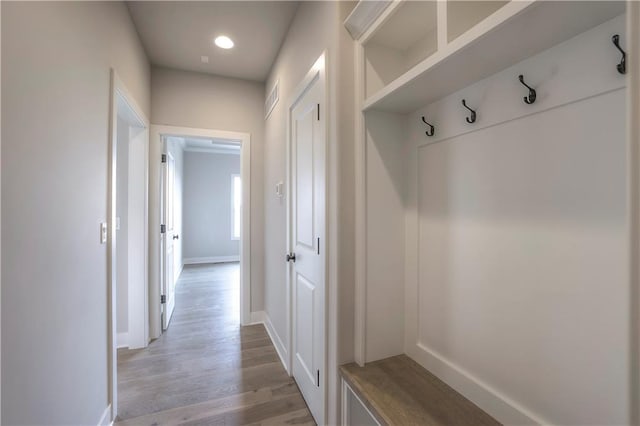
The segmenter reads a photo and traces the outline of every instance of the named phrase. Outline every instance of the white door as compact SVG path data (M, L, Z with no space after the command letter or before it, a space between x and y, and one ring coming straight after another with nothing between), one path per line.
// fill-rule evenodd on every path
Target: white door
M174 241L180 237L175 232L174 207L175 171L175 160L171 154L167 153L164 158L164 183L163 188L164 192L163 215L163 223L165 226L165 231L163 234L163 245L164 249L163 264L163 281L162 295L164 298L162 312L163 322L162 320L163 331L168 328L175 305L175 287L176 281L175 272L175 258Z
M293 253L288 254L292 292L292 373L317 423L322 425L324 420L325 368L325 237L325 154L326 146L323 110L324 79L318 73L301 96L290 109L290 158L291 198L289 222L291 239L289 247Z

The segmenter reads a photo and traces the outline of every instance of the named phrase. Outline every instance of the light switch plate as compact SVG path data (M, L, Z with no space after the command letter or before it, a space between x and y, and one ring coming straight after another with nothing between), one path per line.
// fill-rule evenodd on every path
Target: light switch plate
M283 198L284 194L283 186L284 186L283 182L281 181L277 183L275 187L276 189L276 196L279 198Z
M100 222L100 243L102 244L106 244L107 240L107 224L106 222L102 222L101 224Z

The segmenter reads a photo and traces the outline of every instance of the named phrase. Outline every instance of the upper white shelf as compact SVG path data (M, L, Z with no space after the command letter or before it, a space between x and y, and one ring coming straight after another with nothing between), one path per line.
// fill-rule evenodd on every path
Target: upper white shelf
M534 2L512 1L502 7L476 25L438 50L366 99L362 111L373 110L408 113L493 74L625 12L625 1L538 1Z

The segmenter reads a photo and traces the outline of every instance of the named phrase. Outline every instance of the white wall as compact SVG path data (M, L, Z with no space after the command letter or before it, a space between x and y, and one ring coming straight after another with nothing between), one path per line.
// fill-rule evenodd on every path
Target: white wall
M329 257L329 279L335 282L338 291L330 292L329 298L338 311L328 310L327 315L338 320L335 326L330 325L328 332L329 340L338 341L338 347L329 347L328 382L330 398L328 423L338 423L337 364L353 360L353 212L354 207L353 142L353 44L341 22L355 4L350 2L302 2L298 10L267 80L266 87L268 92L279 79L280 99L266 122L265 131L264 163L265 219L264 251L265 255L265 311L275 331L287 349L289 345L286 318L286 277L287 265L283 258L286 251L286 202L276 197L274 189L276 183L286 180L286 117L288 104L294 90L323 51L327 50L327 61L330 104L327 109L329 116L329 156L339 160L329 165L329 174L337 175L337 182L330 182L339 190L337 194L328 194L330 204L333 195L337 204L337 217L329 217L329 236L334 239L337 249L333 254L340 260L333 262ZM331 358L331 354L338 354L336 359Z
M239 257L239 240L232 240L231 231L231 175L240 173L240 156L232 154L221 154L186 151L185 156L184 199L184 257L187 263L201 261L214 258L220 258Z
M366 362L372 361L404 353L404 280L405 234L404 211L407 200L406 177L406 162L405 149L407 133L407 121L402 115L390 113L371 111L366 114L365 119L367 128L366 141L367 195L366 248L367 252L366 333ZM394 315L381 315L381 312L394 312Z
M128 330L128 202L129 136L129 124L119 116L117 122L117 145L116 196L116 215L119 219L120 223L120 229L116 230L117 236L116 252L117 260L117 286L116 293L117 299L116 303L117 315L116 321L118 334L125 334Z
M156 124L242 132L251 134L251 235L251 311L261 311L263 307L263 250L264 245L263 196L263 174L264 116L264 84L242 80L189 72L178 71L153 67L151 76L152 98L152 123ZM154 146L149 150L153 156Z
M124 4L113 2L2 2L2 251L2 423L7 425L30 424L98 424L107 406L107 246L99 243L99 225L107 216L107 170L110 81L110 67L114 67L145 113L150 112L148 63Z

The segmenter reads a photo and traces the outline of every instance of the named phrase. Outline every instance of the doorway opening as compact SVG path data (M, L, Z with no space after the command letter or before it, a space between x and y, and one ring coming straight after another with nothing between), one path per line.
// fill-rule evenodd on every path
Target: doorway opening
M163 331L168 328L175 308L177 287L179 282L189 285L207 272L214 274L224 272L225 280L219 280L227 285L232 283L233 287L219 293L223 300L217 300L216 306L227 311L226 318L240 325L240 291L239 282L241 266L240 250L242 230L242 208L241 145L233 140L178 136L164 136L164 152L162 158L161 229L164 225L161 239L163 282L161 300L162 309L161 314ZM183 269L185 273L181 279Z
M117 416L117 349L126 347L132 349L145 347L149 340L148 317L148 231L147 190L149 126L146 118L130 93L119 78L116 72L111 70L111 100L109 168L109 192L107 222L102 228L103 236L106 232L108 259L108 310L107 357L109 376L109 401L111 409L111 421Z
M152 230L156 219L159 233L150 235L152 247L157 247L157 254L152 253L151 271L157 272L157 282L152 278L150 330L153 339L170 327L180 288L180 283L193 283L199 276L215 274L223 269L228 281L239 283L229 296L225 309L231 309L237 324L245 325L250 323L250 159L250 135L243 133L165 126L152 126L151 150L158 150L158 162L157 173L151 172L151 187L157 181L157 200L150 200L152 212L151 223Z

